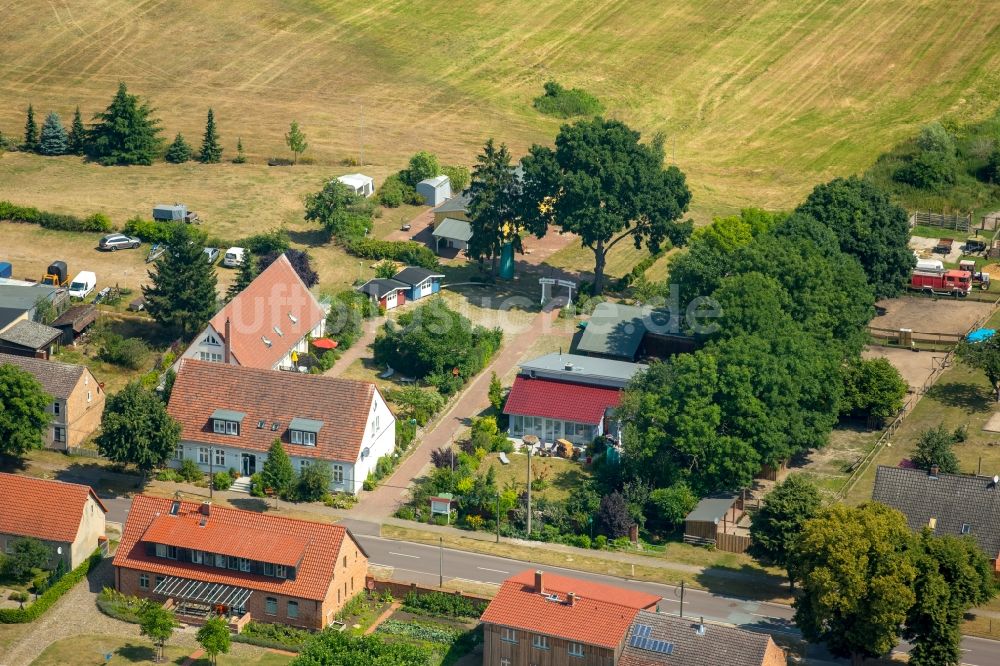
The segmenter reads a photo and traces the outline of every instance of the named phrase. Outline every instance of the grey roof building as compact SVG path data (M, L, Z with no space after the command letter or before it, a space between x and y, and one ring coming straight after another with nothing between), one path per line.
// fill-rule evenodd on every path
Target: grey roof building
M0 351L14 354L36 356L47 359L54 343L63 334L60 330L29 320L21 320L0 333Z
M922 470L883 466L878 466L872 499L896 509L904 514L911 529L916 531L928 527L936 536L949 535L956 536L971 535L987 555L995 562L1000 554L1000 488L995 478L969 475L943 474L932 475Z
M535 377L621 388L625 386L637 373L648 368L647 365L616 360L599 358L573 354L555 352L521 363L521 373Z
M67 297L65 290L50 285L30 284L19 281L0 279L0 331L26 313L28 318L33 317L37 302L41 299L46 299L56 305Z
M471 197L468 190L449 199L437 207L433 211L436 217L457 217L466 218Z
M627 635L618 666L778 666L785 663L785 655L768 634L750 631L736 627L641 610L634 619Z
M587 324L576 350L587 354L633 361L637 358L642 341L647 329L645 321L650 316L650 309L610 302L601 302L594 310Z
M68 398L87 369L82 366L28 357L0 353L0 365L12 364L32 374L41 384L45 392L55 398L64 400Z
M403 291L408 290L408 285L394 279L374 278L357 288L359 291L379 300L394 292Z
M418 285L431 278L443 278L444 275L422 267L416 266L407 266L396 274L393 279L404 284L412 286Z

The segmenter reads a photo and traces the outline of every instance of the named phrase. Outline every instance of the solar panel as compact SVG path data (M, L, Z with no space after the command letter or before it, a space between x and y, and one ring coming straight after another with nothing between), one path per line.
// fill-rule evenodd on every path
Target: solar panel
M648 625L638 624L635 627L635 635L645 638L649 637L652 631L652 627Z

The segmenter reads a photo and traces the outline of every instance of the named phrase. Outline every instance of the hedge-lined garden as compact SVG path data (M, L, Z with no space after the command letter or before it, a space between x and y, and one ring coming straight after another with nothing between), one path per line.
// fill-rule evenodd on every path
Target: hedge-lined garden
M55 602L87 576L90 570L99 564L104 557L98 549L82 564L68 573L41 594L35 602L24 608L12 609L0 609L0 624L13 624L33 622L49 609Z

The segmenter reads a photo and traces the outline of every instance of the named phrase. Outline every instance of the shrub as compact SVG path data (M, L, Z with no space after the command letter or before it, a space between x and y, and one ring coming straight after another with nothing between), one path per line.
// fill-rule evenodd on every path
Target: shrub
M125 235L136 236L146 242L153 243L164 243L169 241L178 223L166 221L157 221L144 219L139 216L136 216L126 221L125 225L122 231Z
M185 481L192 483L203 479L204 474L195 462L190 459L184 459L177 471L178 476Z
M402 421L397 421L396 426L396 448L400 451L405 451L415 438L416 434L417 425L407 420Z
M302 501L320 501L328 494L332 479L332 471L330 465L323 461L316 461L302 469L296 484L297 496Z
M94 214L82 219L76 216L46 212L33 207L19 206L7 201L0 201L0 220L6 220L23 223L37 224L44 228L67 231L83 231L108 232L113 230L110 219L105 214Z
M329 507L337 509L351 509L358 501L357 496L349 493L339 492L335 493L329 493L323 500L324 504Z
M414 508L408 505L404 505L399 507L395 514L397 518L404 520L415 520L416 516Z
M468 168L464 166L441 166L441 174L449 176L451 190L454 196L468 188L471 178L470 172Z
M104 587L96 602L98 609L103 613L118 620L135 624L140 624L140 616L149 601L135 596L127 596L111 587Z
M281 624L274 624L251 621L246 624L241 633L233 637L234 641L275 648L281 648L298 651L312 638L313 634L306 630Z
M227 472L220 471L215 473L212 478L214 489L223 491L229 489L233 483L233 477Z
M399 407L399 414L403 419L416 421L417 425L424 426L439 411L443 408L445 402L443 397L438 392L430 391L414 386L390 390L386 397Z
M603 104L593 95L581 89L576 88L568 89L553 81L544 84L544 94L536 98L533 103L534 108L542 113L562 118L585 115L598 115L604 111Z
M449 628L442 625L432 625L415 622L405 622L389 619L378 626L376 633L403 636L446 645L450 645L458 639L462 632L458 630Z
M465 520L468 527L473 530L477 531L483 529L484 524L485 520L482 516L478 515L468 515Z
M389 259L408 265L414 265L429 269L435 269L438 264L437 256L425 245L412 241L388 241L369 238L355 238L344 242L344 249L351 254L360 258L380 260Z
M912 158L910 162L899 168L893 175L893 179L920 189L931 190L936 190L956 182L957 174L957 163L953 156L938 151L922 151Z
M263 477L261 473L259 472L252 475L250 481L250 494L254 497L265 497Z
M0 609L0 623L5 624L24 623L31 622L37 619L63 595L71 589L85 577L91 569L101 561L102 556L99 550L93 553L87 560L50 587L32 604L24 609Z
M103 340L98 356L101 360L125 368L136 370L142 367L150 349L140 338L126 338L114 333L106 333L102 336Z
M159 481L174 482L179 482L183 480L181 476L177 472L177 471L171 468L166 468L156 472L155 479Z
M601 550L605 549L607 545L607 540L606 536L602 535L598 535L593 541L593 548Z
M280 254L286 251L290 248L290 238L288 233L284 228L280 228L256 234L237 241L236 246L241 247L254 254L259 255L274 253Z
M421 594L411 591L405 595L403 606L405 610L415 613L455 617L479 618L487 606L487 602L478 600L472 600L456 594L450 594L439 592L433 592Z

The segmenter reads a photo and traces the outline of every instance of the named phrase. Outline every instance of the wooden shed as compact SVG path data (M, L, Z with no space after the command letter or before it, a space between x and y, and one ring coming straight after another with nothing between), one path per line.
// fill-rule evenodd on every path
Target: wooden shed
M732 552L743 552L749 547L749 534L741 494L728 494L704 498L685 519L684 542L698 545L714 545L721 550Z
M73 344L76 338L80 335L96 321L98 312L96 307L91 304L79 304L68 309L52 322L51 326L63 332L59 342L64 345Z

